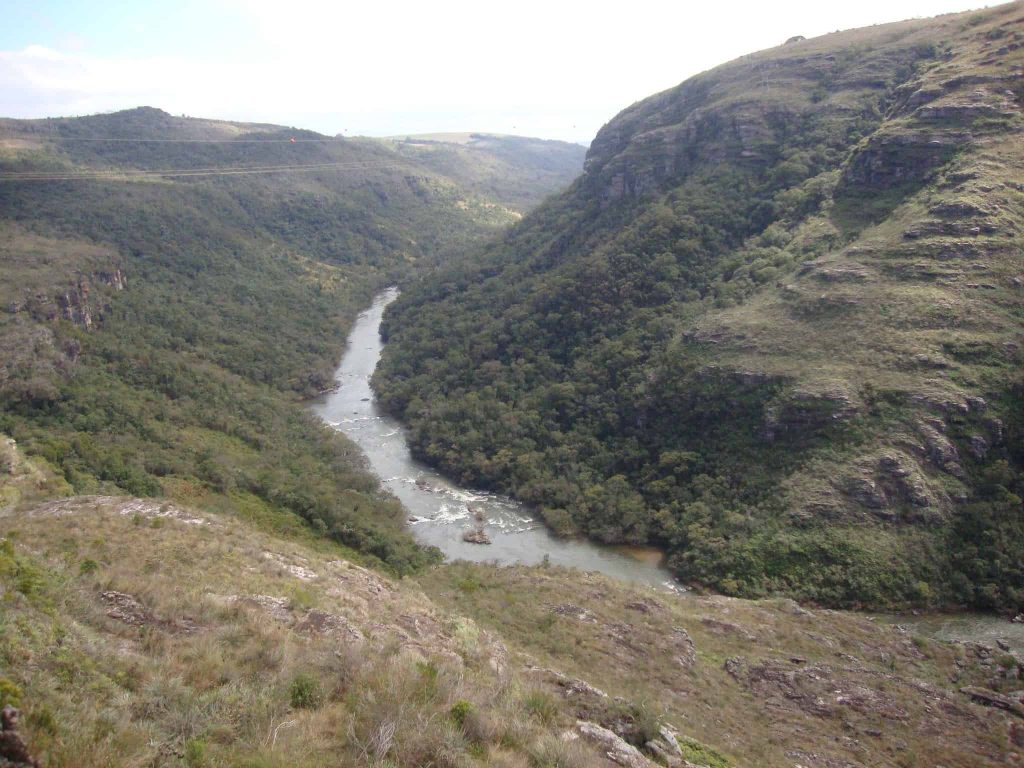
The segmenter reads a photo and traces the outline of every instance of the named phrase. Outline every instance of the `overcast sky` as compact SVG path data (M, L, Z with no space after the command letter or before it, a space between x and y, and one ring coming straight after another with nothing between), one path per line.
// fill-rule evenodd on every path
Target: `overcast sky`
M841 29L983 7L972 0L745 1L655 2L644 0L589 1L436 2L329 2L218 0L80 2L3 0L0 24L0 117L36 117L85 114L150 104L176 114L280 123L335 134L387 135L454 130L490 131L588 142L604 123L629 104L739 55L780 44L792 35L814 36Z

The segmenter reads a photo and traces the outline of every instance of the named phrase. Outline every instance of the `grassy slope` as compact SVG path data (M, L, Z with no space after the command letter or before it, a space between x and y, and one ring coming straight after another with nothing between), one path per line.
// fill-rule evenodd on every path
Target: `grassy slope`
M84 118L34 121L0 120L0 172L115 172L103 179L59 181L0 181L0 293L6 312L0 320L0 427L32 455L53 465L76 492L126 492L195 501L251 516L302 522L401 571L433 557L414 546L397 503L383 496L352 445L305 414L297 400L331 386L340 342L355 314L379 288L416 266L479 239L515 218L505 206L371 140L333 140L296 129L172 117L158 110L144 108ZM303 173L202 177L130 176L139 170L240 167L344 162L345 168Z
M164 502L116 497L78 497L39 504L25 497L19 509L0 514L0 699L21 705L26 741L47 766L314 766L325 765L586 767L609 765L587 740L564 741L578 718L602 723L642 746L662 721L676 728L692 764L714 766L948 765L1004 765L1009 758L1006 714L974 705L950 683L1012 686L996 654L981 659L973 649L913 639L895 628L832 612L807 612L790 603L668 596L561 569L501 569L464 565L440 567L416 582L392 580L358 566L327 540L262 532L237 517ZM4 475L3 488L22 480ZM579 680L606 690L606 698Z
M1024 56L1021 5L1013 4L985 11L836 33L743 57L639 103L617 116L595 137L582 179L489 247L405 292L384 321L391 342L376 380L384 404L410 422L416 453L465 480L507 490L539 506L552 525L607 540L656 541L673 552L672 566L685 579L748 595L782 593L840 605L959 602L1011 610L1022 603L1020 404L1022 173L1019 67Z

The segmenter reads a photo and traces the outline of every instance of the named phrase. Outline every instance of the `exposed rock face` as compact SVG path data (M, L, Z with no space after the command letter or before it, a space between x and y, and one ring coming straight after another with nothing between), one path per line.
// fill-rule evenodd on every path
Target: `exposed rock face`
M18 732L18 725L20 717L20 711L7 704L0 712L0 768L41 768L41 763L31 756L27 746Z
M962 477L964 473L960 461L959 453L953 443L932 424L922 421L917 424L917 429L924 442L927 457L938 468L956 477Z
M677 653L676 658L677 663L686 668L691 667L696 661L696 651L695 646L688 632L684 629L680 627L673 627L669 640Z
M973 456L980 461L985 459L991 447L988 439L982 435L972 435L970 439L970 450Z
M854 680L849 670L824 664L806 664L800 659L786 661L766 659L753 663L741 658L731 658L724 663L726 671L750 690L752 694L770 702L770 705L784 711L799 711L819 717L844 716L852 721L871 721L879 715L892 720L906 720L909 714L898 702L898 698L894 693L877 688L869 688ZM892 675L887 677L892 687L908 687L918 691L918 695L933 700L935 707L955 707L954 703L946 692Z
M662 762L671 768L676 766L689 765L686 761L677 739L677 734L667 725L661 723L656 737L645 744L645 748Z
M353 623L343 616L313 609L307 612L305 616L295 624L295 630L304 634L323 635L337 634L351 641L361 641L365 638L362 633Z
M885 475L897 496L917 507L929 507L933 502L923 481L917 476L912 462L894 454L887 454L879 458L879 471Z
M879 132L871 137L868 141L853 157L844 170L837 193L841 197L856 190L879 190L898 189L907 185L922 182L948 161L956 149L971 141L972 137L966 133L951 134L943 133L885 133Z
M652 768L655 764L641 753L637 748L627 742L612 731L594 723L580 720L575 727L581 736L597 745L611 761L625 768Z
M119 291L124 290L127 285L126 275L119 267L108 271L99 271L86 275L80 275L68 289L54 294L39 293L28 297L23 301L14 303L7 308L12 315L27 311L33 318L42 321L50 321L62 319L89 330L100 320L110 307L109 303L97 297L96 286Z
M558 615L574 618L582 622L595 623L597 621L589 611L572 603L549 605L550 611Z
M848 483L846 489L847 494L857 503L868 508L878 510L889 506L889 500L885 493L874 480L863 478L852 478Z
M753 642L757 640L757 636L745 628L735 623L722 620L707 616L701 619L702 624L716 634L725 635L738 636L749 642Z
M528 667L524 670L531 675L538 676L558 686L564 693L567 698L579 698L585 700L603 700L608 699L608 694L583 680L570 677L556 670L538 667Z
M102 602L108 606L107 616L129 625L137 627L154 627L175 634L190 634L198 630L198 625L190 619L185 618L176 620L161 619L145 608L139 600L133 596L126 593L115 591L105 591L100 595Z
M766 440L771 441L784 434L808 435L822 430L833 424L851 419L858 413L859 405L851 393L837 387L831 390L816 392L812 391L798 390L782 398L768 408L765 412L763 434Z
M983 705L999 708L1011 713L1021 718L1024 718L1024 705L1018 699L986 689L977 687L968 686L961 689L963 693L971 697L972 700Z

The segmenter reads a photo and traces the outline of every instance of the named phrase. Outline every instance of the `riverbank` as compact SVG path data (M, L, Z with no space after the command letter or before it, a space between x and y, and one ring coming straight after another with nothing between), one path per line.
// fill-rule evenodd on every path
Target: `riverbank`
M521 503L501 495L461 487L411 456L404 427L379 409L369 382L383 348L379 330L385 308L399 296L394 286L378 294L369 308L359 315L349 334L345 351L335 375L338 388L310 402L310 409L326 423L344 434L362 449L372 470L388 490L401 500L409 514L409 526L418 542L438 547L449 560L536 565L547 563L589 571L597 571L619 579L674 591L682 591L664 566L662 553L650 548L603 546L587 540L558 538ZM464 532L480 527L491 544L480 544L465 540Z

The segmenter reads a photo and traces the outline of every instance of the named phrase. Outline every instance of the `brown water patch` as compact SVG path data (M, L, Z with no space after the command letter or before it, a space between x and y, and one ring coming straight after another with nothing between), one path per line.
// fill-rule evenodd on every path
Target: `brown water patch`
M643 563L655 566L663 566L665 559L665 553L656 547L636 545L618 545L613 547L614 550L633 559Z

